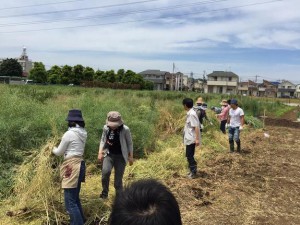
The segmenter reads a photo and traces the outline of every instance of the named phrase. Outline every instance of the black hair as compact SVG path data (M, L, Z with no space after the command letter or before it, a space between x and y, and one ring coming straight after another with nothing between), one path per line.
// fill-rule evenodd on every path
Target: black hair
M68 127L76 127L76 124L83 128L85 127L85 122L83 121L68 121Z
M185 98L184 100L183 98L182 104L186 106L188 108L192 108L193 106L193 100L190 98Z
M227 102L229 106L231 102L231 99L228 99Z
M133 183L122 191L117 194L112 206L112 209L109 220L109 225L178 225L182 225L181 217L179 207L177 202L174 196L171 192L166 186L159 182L153 179L146 179L144 180L140 180Z

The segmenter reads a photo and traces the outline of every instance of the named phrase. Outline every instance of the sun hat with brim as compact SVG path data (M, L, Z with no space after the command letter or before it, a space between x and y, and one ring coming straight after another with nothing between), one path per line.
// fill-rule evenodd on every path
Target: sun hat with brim
M196 104L202 104L203 102L203 101L202 97L199 97L196 102Z
M220 104L221 105L228 105L228 104L227 100L225 100L223 99Z
M123 125L123 121L121 117L121 114L119 112L115 111L110 111L107 115L106 125L109 127L114 127L112 128L118 127L122 125Z
M68 117L67 115L66 121L72 121L81 122L85 121L83 119L81 110L75 109L71 109L73 110L69 110Z

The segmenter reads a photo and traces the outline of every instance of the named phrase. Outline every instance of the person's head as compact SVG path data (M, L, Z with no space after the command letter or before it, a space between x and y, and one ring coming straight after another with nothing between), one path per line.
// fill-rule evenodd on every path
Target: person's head
M236 99L232 99L231 98L230 103L231 108L236 109L238 106L238 101Z
M116 111L110 111L107 115L106 124L110 129L115 130L123 126L123 124L124 124L120 113Z
M129 186L128 186L116 196L112 206L112 211L110 215L109 224L112 225L120 225L122 224L131 225L182 225L181 217L179 207L177 202L174 196L171 192L166 186L159 182L153 179L147 179L145 180L141 180L134 182Z
M186 109L191 109L193 106L193 100L190 98L187 98L183 99L182 103L185 109L188 110Z
M226 107L228 104L227 100L223 99L220 104L221 105Z
M85 127L85 123L83 118L81 110L75 109L71 109L70 111L69 109L68 115L66 119L67 122L68 120L68 126L71 127L76 127L77 125L84 128Z
M203 104L203 100L202 97L198 97L196 101L196 103L199 107L200 106Z

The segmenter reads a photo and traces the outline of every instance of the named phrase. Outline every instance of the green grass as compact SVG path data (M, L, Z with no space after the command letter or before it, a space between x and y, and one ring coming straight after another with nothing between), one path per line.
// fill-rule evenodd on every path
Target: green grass
M12 184L10 177L14 174L14 165L18 165L34 151L42 146L50 139L54 137L58 140L67 129L66 117L69 109L75 108L81 109L86 123L86 129L88 133L85 155L87 162L96 162L100 137L107 113L112 110L116 110L121 113L126 124L131 129L134 146L135 158L143 158L159 148L158 141L165 140L173 135L181 135L185 114L182 105L183 98L189 97L195 99L200 95L193 92L172 92L120 90L58 86L17 86L0 84L1 93L0 102L0 175L4 178L0 183L0 198L8 194ZM290 108L285 107L278 101L263 101L263 99L254 99L247 97L234 96L209 94L200 94L208 106L219 106L220 100L234 97L239 99L240 106L246 111L246 119L255 127L260 127L259 122L255 117L263 114L264 111L277 115L282 114ZM205 130L209 135L202 141L206 146L213 135L209 134L211 130L218 130L219 122L212 111L208 108L208 115L214 123L214 126L206 125ZM222 149L220 143L216 142L212 148Z

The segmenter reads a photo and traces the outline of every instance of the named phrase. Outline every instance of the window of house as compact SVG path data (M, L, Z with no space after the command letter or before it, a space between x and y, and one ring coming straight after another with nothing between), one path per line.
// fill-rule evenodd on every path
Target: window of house
M228 77L228 81L232 81L232 77Z
M289 86L286 88L290 89L293 87Z
M217 77L213 77L215 82L216 80L217 82Z

